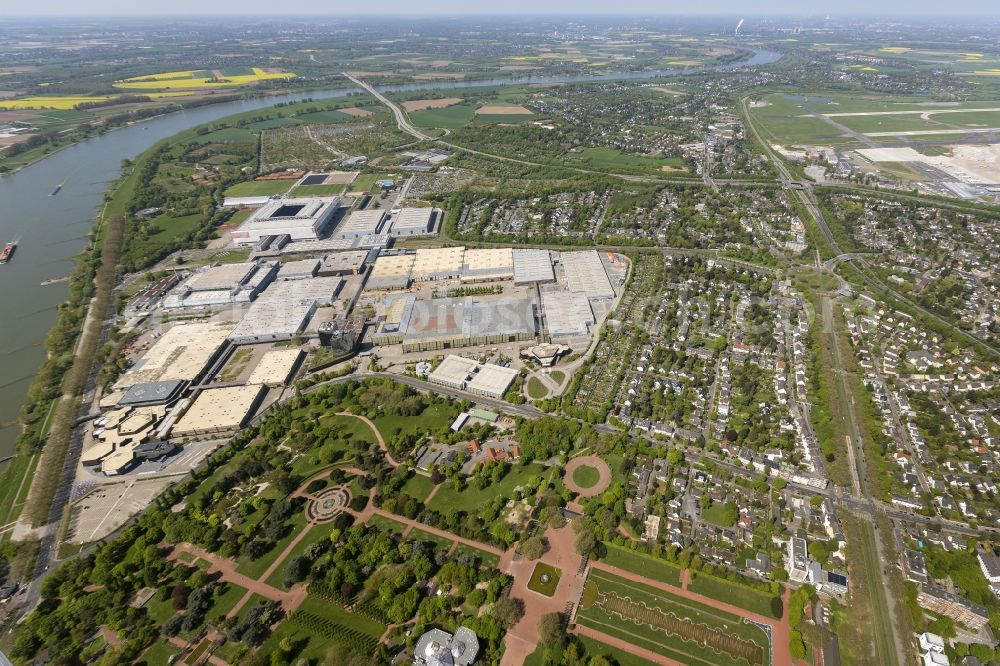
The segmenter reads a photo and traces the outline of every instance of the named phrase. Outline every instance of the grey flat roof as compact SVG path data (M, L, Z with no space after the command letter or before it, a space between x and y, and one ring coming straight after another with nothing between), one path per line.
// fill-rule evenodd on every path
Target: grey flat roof
M118 401L117 405L126 405L156 402L165 402L176 396L185 383L181 380L166 380L161 381L141 383L133 385L126 390L122 398Z
M563 252L559 255L563 267L569 291L580 291L586 293L589 298L613 298L615 293L601 259L597 251Z
M530 282L552 282L555 278L549 250L539 249L513 249L513 264L515 285Z
M595 319L588 297L582 292L551 291L542 293L542 308L545 316L546 328L551 336L586 335L588 331L588 325L593 324Z

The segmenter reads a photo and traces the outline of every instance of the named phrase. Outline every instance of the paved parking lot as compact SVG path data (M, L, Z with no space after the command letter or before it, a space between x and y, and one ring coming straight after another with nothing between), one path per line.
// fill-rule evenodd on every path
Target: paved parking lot
M123 479L121 483L110 484L99 487L83 498L74 507L68 541L72 543L88 543L107 536L133 516L145 509L154 498L180 477L148 479Z

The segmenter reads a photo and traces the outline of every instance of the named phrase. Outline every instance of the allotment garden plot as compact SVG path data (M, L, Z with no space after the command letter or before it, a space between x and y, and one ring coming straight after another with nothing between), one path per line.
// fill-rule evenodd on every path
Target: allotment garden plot
M598 570L591 569L576 619L577 623L687 664L711 666L766 666L770 663L768 638L757 625L747 623L736 615Z

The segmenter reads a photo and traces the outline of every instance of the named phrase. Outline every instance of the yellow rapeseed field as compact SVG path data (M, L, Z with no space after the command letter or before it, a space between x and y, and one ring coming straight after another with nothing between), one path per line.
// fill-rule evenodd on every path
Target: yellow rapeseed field
M45 109L72 110L78 105L84 103L108 101L112 97L106 96L38 96L15 99L0 100L0 109L10 110L25 109Z
M215 77L210 70L168 72L138 77L121 81L114 83L115 88L130 90L193 89L232 87L252 84L267 80L283 79L296 77L295 73L287 72L270 73L255 67L251 74Z

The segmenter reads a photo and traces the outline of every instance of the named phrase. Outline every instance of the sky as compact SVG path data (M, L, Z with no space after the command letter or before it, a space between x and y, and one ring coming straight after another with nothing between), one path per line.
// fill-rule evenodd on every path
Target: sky
M381 0L373 6L340 0L309 0L299 3L284 3L271 0L33 0L29 2L12 2L2 10L4 15L59 16L113 15L264 14L338 14L371 12L374 6L379 13L430 14L479 14L488 12L510 14L579 14L583 13L648 14L737 14L749 17L775 13L794 14L835 14L842 17L851 14L897 15L903 18L916 14L952 16L967 15L983 15L1000 18L1000 7L995 0L952 0L948 3L937 0L841 0L825 3L804 2L800 0L705 0L693 3L688 0L620 0L610 3L606 0L506 0L498 6L469 0Z

